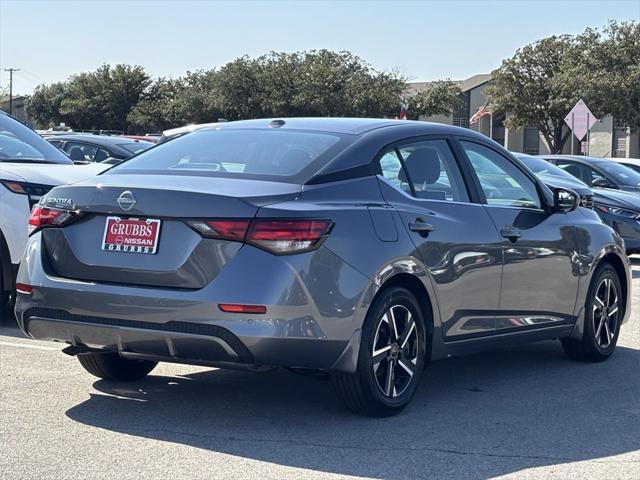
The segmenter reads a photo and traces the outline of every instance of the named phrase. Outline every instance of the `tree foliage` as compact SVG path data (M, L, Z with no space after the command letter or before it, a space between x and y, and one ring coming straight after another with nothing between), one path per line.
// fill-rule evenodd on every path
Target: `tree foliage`
M187 72L185 76L175 79L160 78L153 82L141 67L122 65L111 66L105 65L95 71L72 76L67 82L38 86L28 104L29 114L42 128L63 121L73 128L86 129L109 129L150 132L190 123L214 122L220 118L231 120L287 116L340 116L379 117L396 115L399 110L401 94L405 87L405 79L396 72L378 72L360 58L348 52L316 51L285 53L272 52L256 58L240 57L216 69Z
M610 115L635 129L640 128L640 22L611 22L602 30L589 28L577 36L552 36L519 49L513 57L503 61L500 67L492 73L492 83L487 92L493 109L507 114L506 123L508 127L534 126L539 129L552 152L560 152L570 135L570 131L563 127L565 117L579 99L583 99L596 116Z
M408 107L409 117L416 119L421 116L444 115L449 115L454 113L461 105L461 91L458 83L447 79L432 82L425 88L415 93L408 98Z
M580 97L579 92L567 90L563 84L563 76L566 60L574 52L575 44L570 35L548 37L519 49L513 57L503 61L500 67L492 73L492 81L486 92L495 111L507 113L505 124L510 128L534 126L539 129L551 151L555 153L560 152L570 134L563 130L565 116Z
M562 77L563 82L567 91L579 92L581 96L593 111L599 115L609 114L636 130L640 129L640 22L620 22L612 21L601 31L590 28L576 37L576 48L573 55L568 58L567 67Z

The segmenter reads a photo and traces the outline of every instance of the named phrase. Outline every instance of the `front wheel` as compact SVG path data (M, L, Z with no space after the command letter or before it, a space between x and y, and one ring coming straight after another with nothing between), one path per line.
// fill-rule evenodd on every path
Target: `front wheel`
M564 351L572 359L591 362L605 361L614 351L618 339L620 327L624 312L624 302L619 278L615 269L610 264L601 264L594 273L587 297L585 308L585 315L582 339L565 338L561 340Z
M104 353L89 353L79 354L77 357L80 363L85 370L95 376L106 380L117 381L131 381L138 380L144 377L154 369L158 362L143 360L136 360L126 359L114 352L108 352Z
M390 416L398 413L407 406L414 394L421 374L427 362L427 347L425 321L420 306L412 293L403 288L393 287L382 292L373 302L367 314L363 328L357 370L355 374L333 373L332 380L339 395L349 408L356 413L378 417Z

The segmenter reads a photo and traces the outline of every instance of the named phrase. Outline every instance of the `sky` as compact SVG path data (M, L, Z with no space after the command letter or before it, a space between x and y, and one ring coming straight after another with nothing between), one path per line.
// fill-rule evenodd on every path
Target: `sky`
M14 92L27 95L37 84L63 80L76 73L93 70L105 63L125 63L142 65L152 77L178 77L189 71L217 67L242 55L257 56L272 51L295 51L317 49L348 50L365 60L378 70L398 70L411 80L424 81L444 78L463 79L477 73L488 73L523 45L553 34L576 34L588 27L602 27L609 19L640 20L640 0L486 0L414 1L190 1L80 0L72 1L0 0L0 87L7 87L9 78L5 68L21 68L14 75Z

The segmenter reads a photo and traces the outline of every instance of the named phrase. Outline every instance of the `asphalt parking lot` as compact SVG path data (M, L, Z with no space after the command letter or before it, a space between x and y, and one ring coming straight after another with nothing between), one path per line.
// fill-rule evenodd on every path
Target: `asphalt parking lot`
M269 479L368 478L591 478L640 479L640 259L634 259L634 314L622 331L615 356L603 364L581 364L566 359L558 342L547 342L431 363L414 400L406 412L389 420L355 417L345 410L326 381L298 376L286 371L258 374L165 364L158 367L147 380L126 385L95 380L54 344L27 340L19 332L11 315L4 311L0 331L0 478L98 478L139 479L156 478L193 479L216 478Z

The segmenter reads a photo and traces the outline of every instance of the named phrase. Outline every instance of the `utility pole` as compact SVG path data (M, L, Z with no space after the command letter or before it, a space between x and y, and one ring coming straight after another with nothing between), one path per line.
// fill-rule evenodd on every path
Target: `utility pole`
M14 68L6 68L3 70L9 72L10 77L9 84L9 114L12 115L13 113L12 107L13 105L12 84L13 82L13 73L19 71L20 71L20 69Z

